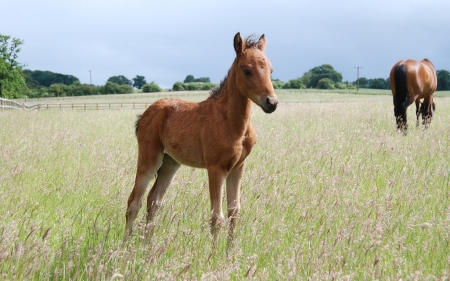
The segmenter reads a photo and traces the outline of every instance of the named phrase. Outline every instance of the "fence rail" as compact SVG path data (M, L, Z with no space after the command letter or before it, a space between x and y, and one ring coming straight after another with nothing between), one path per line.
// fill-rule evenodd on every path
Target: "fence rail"
M0 98L0 109L9 109L28 110L33 110L42 108L47 102L42 103L38 104L30 105L26 105L25 103L21 102L19 102L7 99Z

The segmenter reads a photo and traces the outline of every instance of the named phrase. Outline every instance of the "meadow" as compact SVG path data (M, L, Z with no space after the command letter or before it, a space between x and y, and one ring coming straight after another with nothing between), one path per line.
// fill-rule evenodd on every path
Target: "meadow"
M443 96L436 98L436 114L429 129L416 128L414 106L408 109L410 129L407 136L396 133L391 95L335 93L301 93L281 92L279 109L268 115L254 106L252 120L259 141L248 158L242 185L242 208L237 230L235 247L226 254L226 232L222 229L217 252L212 256L208 221L210 212L206 171L182 166L164 199L164 204L157 217L154 235L150 240L144 236L144 207L138 216L135 234L128 243L123 242L127 198L133 186L136 166L137 147L133 125L135 118L143 110L80 110L0 111L0 234L0 280L238 280L242 279L275 280L364 280L369 279L392 280L448 280L450 276L450 98ZM60 101L71 102L69 97Z

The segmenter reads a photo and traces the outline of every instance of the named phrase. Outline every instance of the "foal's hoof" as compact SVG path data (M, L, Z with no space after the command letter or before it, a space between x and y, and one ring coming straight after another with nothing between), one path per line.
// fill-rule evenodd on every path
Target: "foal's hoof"
M148 240L149 239L153 236L154 232L155 224L153 223L148 223L146 226L145 232L145 236Z

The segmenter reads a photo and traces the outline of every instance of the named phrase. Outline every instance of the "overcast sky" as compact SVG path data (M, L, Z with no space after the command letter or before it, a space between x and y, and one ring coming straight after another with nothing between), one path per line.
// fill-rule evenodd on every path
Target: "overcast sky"
M177 81L182 81L189 73L197 77L210 77L211 81L218 82L225 76L234 59L233 38L238 31L243 36L254 34L265 34L267 41L266 53L274 66L273 77L285 81L299 77L312 68L324 64L331 64L337 71L342 73L344 81L355 81L357 73L356 66L362 66L359 77L374 78L387 78L391 67L400 59L430 59L437 69L450 70L450 0L323 0L319 1L283 0L209 0L185 1L165 0L156 1L148 0L1 0L0 33L25 40L18 60L32 70L47 70L58 73L74 75L83 83L89 83L91 69L93 85L103 85L110 76L121 75L131 79L138 75L145 76L147 82L154 81L162 87L169 88Z

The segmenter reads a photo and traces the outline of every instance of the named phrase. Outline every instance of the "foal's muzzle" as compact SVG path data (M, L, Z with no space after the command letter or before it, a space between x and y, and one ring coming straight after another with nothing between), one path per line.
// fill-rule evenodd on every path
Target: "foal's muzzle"
M262 106L261 106L264 112L267 113L271 113L275 111L277 107L278 102L276 96L274 97L266 97L265 101L264 102L266 103Z

